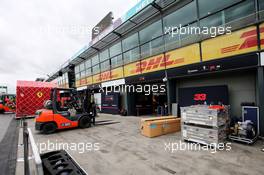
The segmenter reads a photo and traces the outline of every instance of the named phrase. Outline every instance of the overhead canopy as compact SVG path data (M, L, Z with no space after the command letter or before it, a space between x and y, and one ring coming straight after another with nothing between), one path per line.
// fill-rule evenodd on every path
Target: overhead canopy
M111 27L108 34L107 34L99 40L97 42L96 40L91 42L93 44L90 44L87 48L83 49L74 57L67 63L74 65L76 65L87 59L98 52L99 52L112 43L117 40L122 36L126 34L143 23L144 22L158 14L162 11L166 10L169 7L177 3L182 0L152 0L154 1L150 3L133 15L124 21L123 22L120 18L116 21L120 22L120 24L116 26L111 26ZM58 74L53 75L48 80L50 81L58 77Z

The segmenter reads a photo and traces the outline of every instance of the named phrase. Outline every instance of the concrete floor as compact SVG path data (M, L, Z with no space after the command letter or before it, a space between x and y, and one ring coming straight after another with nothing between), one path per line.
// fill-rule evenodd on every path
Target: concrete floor
M13 114L9 114L5 113L7 114L0 114L0 143L1 141L5 135L6 132L11 121L14 117L14 116Z
M154 138L146 138L140 134L139 126L140 118L136 117L123 117L111 115L100 115L96 121L109 120L119 123L107 125L102 125L86 129L79 129L67 130L48 135L42 135L34 130L34 119L28 119L29 125L32 129L37 144L44 143L48 144L48 139L50 143L66 143L70 144L87 143L99 143L100 150L87 151L80 153L82 149L78 151L69 150L70 153L85 170L90 175L96 174L121 175L136 175L140 174L149 175L168 175L172 174L189 175L224 175L237 175L262 175L264 171L263 165L264 159L264 153L260 151L262 145L261 140L253 146L231 143L231 151L218 151L213 154L211 150L199 151L177 151L173 152L166 150L165 144L174 143L179 143L181 139L181 134L177 133Z

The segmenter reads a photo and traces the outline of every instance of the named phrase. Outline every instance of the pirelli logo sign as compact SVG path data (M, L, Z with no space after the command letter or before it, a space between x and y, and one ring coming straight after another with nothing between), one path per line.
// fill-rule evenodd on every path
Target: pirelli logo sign
M235 55L242 54L255 51L258 49L257 33L257 29L254 25L254 27L251 27L234 32L233 33L229 35L225 35L212 39L207 40L203 42L202 43L202 53L203 61L211 60Z

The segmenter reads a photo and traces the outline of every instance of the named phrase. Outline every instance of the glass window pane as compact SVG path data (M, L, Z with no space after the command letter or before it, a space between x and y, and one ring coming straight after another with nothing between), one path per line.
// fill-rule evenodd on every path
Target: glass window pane
M93 74L96 74L100 72L100 69L99 64L97 65L92 68Z
M255 4L253 0L246 0L246 1L241 3L226 10L225 9L224 15L225 13L225 22L228 23L232 22L233 21L239 21L243 22L245 20L248 25L250 21L248 21L250 17L251 18L251 22L254 22L255 18Z
M81 63L80 66L80 71L81 71L85 70L85 66L84 63Z
M116 44L111 47L110 46L109 52L110 50L110 57L116 56L117 55L121 53L122 52L121 49L121 42L120 42Z
M170 50L180 47L180 43L179 34L175 35L168 34L164 36L165 44L165 48L166 50Z
M124 63L127 63L135 61L139 59L140 58L139 47L136 48L131 50L124 53Z
M143 58L155 55L160 53L163 52L163 38L161 37L159 38L158 38L141 46L141 57Z
M80 78L85 78L85 71L82 71L80 75L82 77Z
M259 3L259 7L260 11L263 10L264 10L264 1L262 0L260 0Z
M217 27L223 25L224 21L223 22L222 12L218 12L220 13L217 13L213 15L209 16L205 18L200 21L200 26L203 27L209 27L207 28L213 27Z
M79 65L75 65L75 73L79 73L80 69L79 70Z
M92 62L92 66L98 64L99 62L99 58L97 54L96 56L95 56L91 58Z
M138 38L138 33L136 33L127 38L122 41L123 49L123 51L126 51L137 46L138 46L139 43Z
M183 26L196 20L197 16L195 1L192 2L177 10L171 14L165 17L163 21L164 21L164 26L167 27L179 27L181 23L182 27Z
M203 17L217 11L227 7L236 3L242 0L198 0L199 8L200 17Z
M110 58L109 57L108 49L104 50L104 51L100 53L100 62L102 62Z
M116 67L121 66L123 64L122 55L119 55L111 59L111 65L113 68Z
M105 61L100 64L101 66L101 72L105 71L110 69L110 61L108 60L106 61Z
M92 74L91 69L92 68L88 68L87 70L86 68L86 76L90 76Z
M196 23L194 23L188 26L191 31L191 32L183 34L180 35L180 45L183 46L193 43L197 42L199 39L200 33L198 33L200 32L196 33L196 29L198 28L198 24Z
M161 20L160 20L156 22L147 27L139 32L140 40L140 42L141 44L149 41L157 37L162 35L162 27Z
M259 1L259 4L260 16L261 19L264 19L264 1L262 0L263 1Z
M91 59L87 59L89 60L86 60L85 65L86 69L90 67L91 67Z
M75 74L76 80L79 80L80 78L80 73L76 73L78 74Z

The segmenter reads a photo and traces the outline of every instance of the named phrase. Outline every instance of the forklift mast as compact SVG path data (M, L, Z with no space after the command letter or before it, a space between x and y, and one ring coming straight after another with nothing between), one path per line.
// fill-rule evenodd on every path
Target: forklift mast
M53 111L56 113L58 112L57 108L58 104L58 98L60 98L60 94L59 93L60 91L64 91L65 93L69 93L70 101L69 105L74 108L79 113L89 113L89 115L92 111L92 114L96 115L96 109L92 96L90 89L87 89L84 94L84 96L80 96L82 95L75 90L77 89L69 88L53 88L51 91L51 98Z

